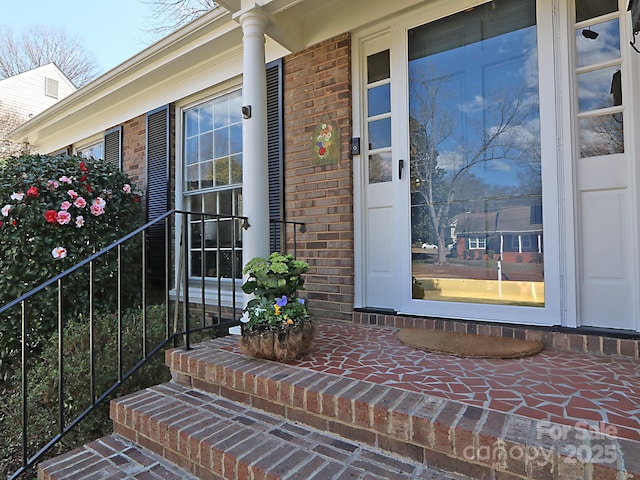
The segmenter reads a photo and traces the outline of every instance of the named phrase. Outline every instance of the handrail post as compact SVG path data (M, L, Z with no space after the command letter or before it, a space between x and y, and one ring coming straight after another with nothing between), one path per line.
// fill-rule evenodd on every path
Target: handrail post
M21 303L22 331L21 333L22 363L21 369L22 385L22 466L26 468L28 456L28 427L27 423L28 415L28 409L27 405L28 397L27 390L28 386L27 373L27 335L28 329L26 313L26 302L24 299Z
M183 252L182 250L184 265L182 282L183 280L183 302L184 330L185 350L190 350L190 330L189 307L189 293L188 289L189 287L188 282L189 250L188 225L190 218L188 214L185 214L185 219L182 223Z
M62 279L58 279L57 286L58 284L58 350L59 388L58 409L59 407L59 428L61 433L64 429L64 381L63 383L64 373L63 369L64 367L64 332L63 309Z
M89 262L89 339L90 363L90 391L91 403L94 404L96 396L95 393L95 360L94 356L95 352L94 337L95 337L94 326L94 297L93 293L94 289L94 261Z

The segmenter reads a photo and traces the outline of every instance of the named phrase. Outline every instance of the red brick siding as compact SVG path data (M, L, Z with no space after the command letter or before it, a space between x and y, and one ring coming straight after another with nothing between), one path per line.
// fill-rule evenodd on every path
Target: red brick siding
M123 169L136 184L137 188L141 191L146 191L146 116L144 114L127 121L123 125L122 148L123 156L122 161Z
M285 185L285 210L287 220L306 222L307 233L299 236L298 257L309 262L311 269L306 276L306 293L311 313L319 318L350 321L353 308L353 178L349 147L352 132L351 111L351 40L349 34L344 34L284 58ZM324 119L339 124L341 136L341 158L338 163L329 165L312 165L312 137L314 129Z

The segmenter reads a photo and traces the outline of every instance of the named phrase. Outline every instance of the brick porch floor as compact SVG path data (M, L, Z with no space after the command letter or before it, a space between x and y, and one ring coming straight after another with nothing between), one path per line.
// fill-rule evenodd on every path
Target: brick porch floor
M640 362L627 358L558 351L547 349L535 356L519 359L468 359L428 353L405 346L396 339L396 328L372 327L328 323L322 325L312 352L306 357L290 364L299 367L425 394L433 395L479 407L572 426L581 426L628 439L640 440ZM228 351L238 352L236 346L225 346Z

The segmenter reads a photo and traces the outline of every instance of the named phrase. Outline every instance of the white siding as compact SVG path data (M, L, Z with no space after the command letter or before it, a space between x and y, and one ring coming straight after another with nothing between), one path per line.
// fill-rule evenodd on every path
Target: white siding
M59 69L55 64L52 63L0 81L0 109L10 108L26 119L38 114L76 90L73 85ZM58 97L54 98L45 94L45 86L48 78L58 82Z

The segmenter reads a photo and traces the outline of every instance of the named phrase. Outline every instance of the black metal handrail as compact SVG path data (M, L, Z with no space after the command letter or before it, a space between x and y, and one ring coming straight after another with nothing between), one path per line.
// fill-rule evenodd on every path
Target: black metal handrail
M237 306L236 292L242 263L240 230L249 228L248 217L172 210L130 233L0 308L0 315L20 306L22 323L21 340L22 446L22 466L10 476L11 480L30 470L44 455L98 406L108 398L128 379L154 356L171 342L177 347L181 338L185 349L190 349L192 333L238 325L243 306ZM29 434L27 423L29 416L29 349L27 338L29 329L27 301L53 284L57 286L58 318L58 387L59 432L34 454L29 456ZM90 405L72 420L66 422L64 416L64 340L63 283L71 274L85 267L89 267L89 374L88 385L91 401ZM93 328L94 314L94 266L96 261L113 250L117 253L117 265L118 379L103 392L95 392ZM141 303L143 334L143 357L127 371L123 372L122 341L122 249L124 244L138 237L142 238L141 269ZM164 224L164 272L165 338L147 351L147 235L152 227ZM176 313L181 303L183 323L181 331L177 327L177 313L172 330L169 306L173 298ZM200 283L200 298L192 302L190 288ZM214 258L215 275L207 276L207 258ZM201 325L192 325L191 318L200 306ZM207 325L207 304L216 306L215 316L209 312L211 320ZM200 255L199 278L189 270L197 271L196 255ZM205 294L211 292L213 283L216 294L213 299L207 299ZM222 268L222 256L230 260L227 269ZM223 292L230 291L231 300L223 301ZM173 248L172 238L180 238L180 243ZM208 226L210 231L211 239L204 238ZM224 226L227 242L221 240ZM196 241L198 231L200 236L199 248Z
M297 232L304 234L306 231L306 224L302 222L279 220L281 219L270 219L270 250L273 252L281 251L283 253L287 253L288 249L287 241L289 228L290 226L293 236L292 242L293 244L293 256L297 258Z

